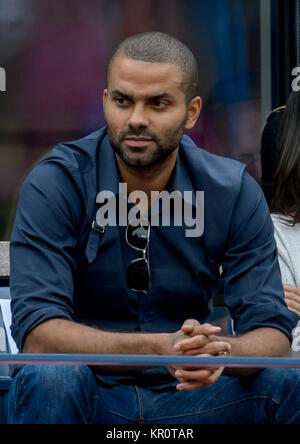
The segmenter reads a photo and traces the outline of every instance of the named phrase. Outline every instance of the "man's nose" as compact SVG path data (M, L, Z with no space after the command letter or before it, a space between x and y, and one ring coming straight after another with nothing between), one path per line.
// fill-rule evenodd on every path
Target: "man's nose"
M149 120L145 109L143 105L135 105L132 110L132 112L129 118L128 123L129 126L137 128L140 127L148 127L149 125Z

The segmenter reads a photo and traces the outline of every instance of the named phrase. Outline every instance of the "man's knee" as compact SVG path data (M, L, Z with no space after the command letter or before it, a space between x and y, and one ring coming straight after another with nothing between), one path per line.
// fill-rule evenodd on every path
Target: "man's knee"
M48 365L31 365L23 368L14 379L9 393L7 399L7 415L9 423L79 423L86 422L88 417L92 414L91 392L96 390L97 385L93 374L90 369L86 366Z
M58 396L62 394L66 395L68 392L73 393L84 388L86 389L90 381L93 385L94 381L94 376L90 369L86 366L56 365L28 365L23 368L16 377L16 383L17 387L27 388L30 391L40 391L44 393L44 395L49 394L52 396Z

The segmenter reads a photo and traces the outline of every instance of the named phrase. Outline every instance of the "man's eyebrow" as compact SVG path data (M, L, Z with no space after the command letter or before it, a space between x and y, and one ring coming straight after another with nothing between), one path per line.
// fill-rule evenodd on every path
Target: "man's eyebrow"
M164 98L167 99L175 100L175 98L172 94L165 92L152 96L145 97L148 99L146 100L159 100ZM127 94L126 94L119 90L114 90L109 94L112 96L119 96L132 100L133 98L133 97Z
M114 90L112 91L111 91L110 95L113 96L122 96L122 97L131 99L132 97L118 90Z
M175 100L175 98L172 94L164 92L164 93L159 94L154 96L149 97L150 100L159 100L164 98L167 99Z

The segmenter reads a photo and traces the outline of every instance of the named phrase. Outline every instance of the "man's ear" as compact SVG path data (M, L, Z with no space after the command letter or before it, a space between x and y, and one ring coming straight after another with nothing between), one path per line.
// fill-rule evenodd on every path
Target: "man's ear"
M185 125L185 129L188 130L192 129L195 125L197 121L201 111L202 105L202 101L201 97L197 96L190 102L188 109L187 120Z
M104 108L108 95L108 91L106 88L103 92L103 100L102 104L103 102L103 106Z

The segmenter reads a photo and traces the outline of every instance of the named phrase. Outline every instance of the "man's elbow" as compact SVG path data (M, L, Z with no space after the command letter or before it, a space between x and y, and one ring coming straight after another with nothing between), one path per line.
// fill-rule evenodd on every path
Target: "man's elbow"
M26 335L23 342L22 349L22 353L31 354L37 354L44 353L46 352L42 349L44 348L36 336L36 328L35 328Z
M29 332L27 334L24 339L22 347L22 353L31 354L41 354L50 353L53 351L47 345L49 341L49 330L55 328L55 325L52 326L53 320L47 320L34 328Z

